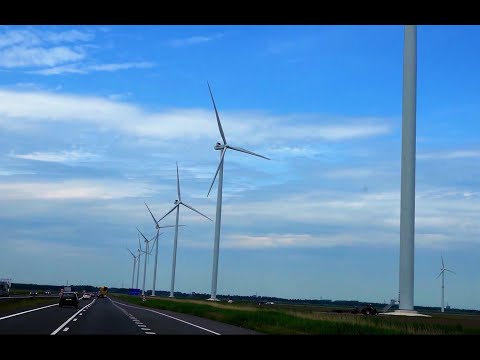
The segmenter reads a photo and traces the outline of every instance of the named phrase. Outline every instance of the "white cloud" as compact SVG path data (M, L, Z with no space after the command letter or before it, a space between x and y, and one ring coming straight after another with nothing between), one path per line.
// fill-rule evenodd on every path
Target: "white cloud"
M348 233L341 233L329 235L295 234L270 234L262 236L255 236L236 234L228 236L222 243L222 247L228 248L249 249L274 248L284 248L301 247L312 248L317 247L350 246L362 246L368 243L372 245L381 245L382 241L380 237L370 237L368 233L362 236L353 232Z
M29 124L55 122L89 123L104 129L116 130L125 133L139 136L166 140L185 139L210 139L215 142L219 137L216 121L211 110L195 109L175 109L153 113L136 106L97 97L67 95L45 92L25 92L0 90L0 127L14 128L22 124L22 130ZM392 129L383 119L377 119L374 124L371 118L345 121L346 125L326 125L324 120L318 118L318 125L303 124L297 121L295 127L286 123L290 117L276 117L259 113L227 113L222 114L222 124L228 141L235 146L238 138L238 146L244 147L244 145L289 141L323 140L338 141L356 138L364 138L386 134ZM297 115L297 119L302 117Z
M194 36L186 38L172 40L168 43L172 46L177 47L182 47L186 46L199 44L209 42L213 40L217 39L223 36L223 34L214 34L216 35L208 36Z
M9 251L10 252L16 252L20 255L50 256L54 259L78 257L79 258L96 258L98 255L98 250L88 247L81 247L64 243L33 240L27 239L19 239L12 240L7 240L5 244Z
M63 151L61 152L35 152L28 154L11 154L12 157L31 160L50 162L68 163L69 162L81 161L90 160L98 158L98 155L92 153L79 151Z
M470 158L480 158L480 151L470 150L456 150L452 151L442 152L422 153L417 155L417 159L424 160L445 160L449 159Z
M149 68L154 66L154 63L144 62L131 62L127 63L120 63L100 64L94 65L72 64L67 65L48 68L34 71L30 71L30 73L41 75L57 75L67 73L87 74L94 71L101 71L112 72L121 70Z
M94 39L94 34L90 32L84 32L75 29L62 32L53 32L47 31L41 33L41 37L46 41L56 43L67 42L90 41Z
M1 51L0 52L0 66L9 68L20 67L43 66L55 66L63 63L81 60L85 58L85 52L80 49L75 50L62 46L50 48L17 46L13 46Z
M34 32L29 30L15 30L13 31L8 31L0 34L0 48L19 44L23 44L25 46L31 46L40 44L41 40L38 35Z
M118 181L109 181L105 180L101 181L87 180L67 180L65 181L39 182L28 182L0 183L0 198L5 200L14 199L27 199L72 200L90 200L95 199L104 200L134 197L143 197L154 193L150 185L145 183L133 183Z

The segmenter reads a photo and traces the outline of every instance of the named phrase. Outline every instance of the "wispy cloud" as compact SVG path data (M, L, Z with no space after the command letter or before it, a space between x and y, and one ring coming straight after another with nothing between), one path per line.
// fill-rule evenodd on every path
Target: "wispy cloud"
M0 126L14 129L22 123L22 132L28 124L58 122L89 123L105 129L111 129L132 135L166 140L183 139L187 137L193 140L203 138L218 140L218 129L211 110L195 109L174 109L161 112L149 112L137 106L96 97L65 95L48 92L27 92L0 90L0 122ZM328 125L329 118L319 118L316 125L300 122L302 115L292 115L287 118L258 113L230 113L226 112L222 114L223 128L232 144L238 142L243 144L280 143L286 140L302 141L317 140L341 141L351 139L359 139L388 134L392 129L388 122L382 119L361 118L353 120L343 120L343 125ZM287 120L294 117L298 120L295 126L290 125Z
M455 150L451 151L441 152L422 153L417 155L417 159L424 160L446 160L450 159L469 158L480 158L480 151L474 150Z
M129 62L125 63L119 63L101 64L95 65L73 64L32 71L29 72L40 75L57 75L65 73L87 74L91 72L99 71L108 72L112 72L121 70L150 68L154 66L154 64L149 62Z
M377 238L373 238L366 236L362 237L352 232L350 233L343 233L328 235L296 234L270 234L263 236L255 236L236 234L228 236L224 241L222 246L226 248L239 249L283 248L302 247L308 248L354 245L361 246L367 243L374 244L378 244L382 241Z
M37 67L42 66L55 66L59 64L81 60L85 58L85 52L81 49L76 49L76 50L62 46L50 48L35 47L14 46L0 52L0 66L8 68L21 67L29 67L33 66Z
M0 33L0 67L9 68L31 68L26 72L41 75L56 75L68 73L75 74L85 74L98 71L111 72L136 68L148 68L154 65L148 62L133 62L111 63L102 64L91 61L84 63L88 56L87 48L94 46L88 42L94 40L95 34L91 31L70 30L57 32L26 29L27 30L8 30Z
M114 181L72 180L66 181L38 182L28 182L0 183L0 198L5 199L27 199L72 200L90 200L94 199L103 200L107 200L134 197L143 197L148 196L154 193L151 186L145 183Z
M81 247L64 243L23 239L18 238L14 240L7 240L6 244L8 247L9 251L13 251L17 252L21 255L50 256L54 258L62 258L66 257L70 258L74 257L83 258L96 258L97 256L98 250L88 247Z
M11 154L10 156L23 159L40 161L66 163L80 161L85 161L95 159L100 157L95 154L87 152L79 151L63 151L61 152L35 152L28 154Z
M192 36L187 38L175 39L168 42L168 44L174 47L183 47L187 46L200 44L209 42L216 39L220 38L224 35L222 34L213 34L215 35L205 36Z

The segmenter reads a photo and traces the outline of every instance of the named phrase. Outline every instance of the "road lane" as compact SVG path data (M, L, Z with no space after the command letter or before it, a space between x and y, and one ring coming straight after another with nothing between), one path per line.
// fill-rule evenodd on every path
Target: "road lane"
M115 305L107 298L97 298L94 304L85 311L80 313L69 321L63 328L58 331L57 335L144 335L147 330L141 330L142 327L138 325L128 316L127 312Z
M57 304L56 306L44 307L39 307L40 309L36 311L22 312L24 313L14 316L10 315L2 318L0 321L0 334L10 334L14 335L18 334L39 335L49 335L70 317L79 310L74 307L65 307L59 308ZM80 300L80 308L90 303L90 300Z

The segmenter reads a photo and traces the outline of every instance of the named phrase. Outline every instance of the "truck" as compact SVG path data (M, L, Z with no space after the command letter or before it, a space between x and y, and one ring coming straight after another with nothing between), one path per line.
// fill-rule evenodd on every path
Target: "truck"
M8 297L10 296L11 280L12 279L6 279L2 278L1 280L0 278L0 297Z
M99 289L97 296L97 298L105 298L107 296L108 292L108 287L106 286L100 286Z

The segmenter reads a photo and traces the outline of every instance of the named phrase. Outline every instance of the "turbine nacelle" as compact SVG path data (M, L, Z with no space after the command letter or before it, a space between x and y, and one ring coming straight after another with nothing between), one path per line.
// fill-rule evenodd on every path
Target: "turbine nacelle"
M217 142L214 147L215 150L221 150L225 147L227 146L223 144L222 144L218 142Z
M175 200L174 203L174 205L177 205L179 202L179 200Z

